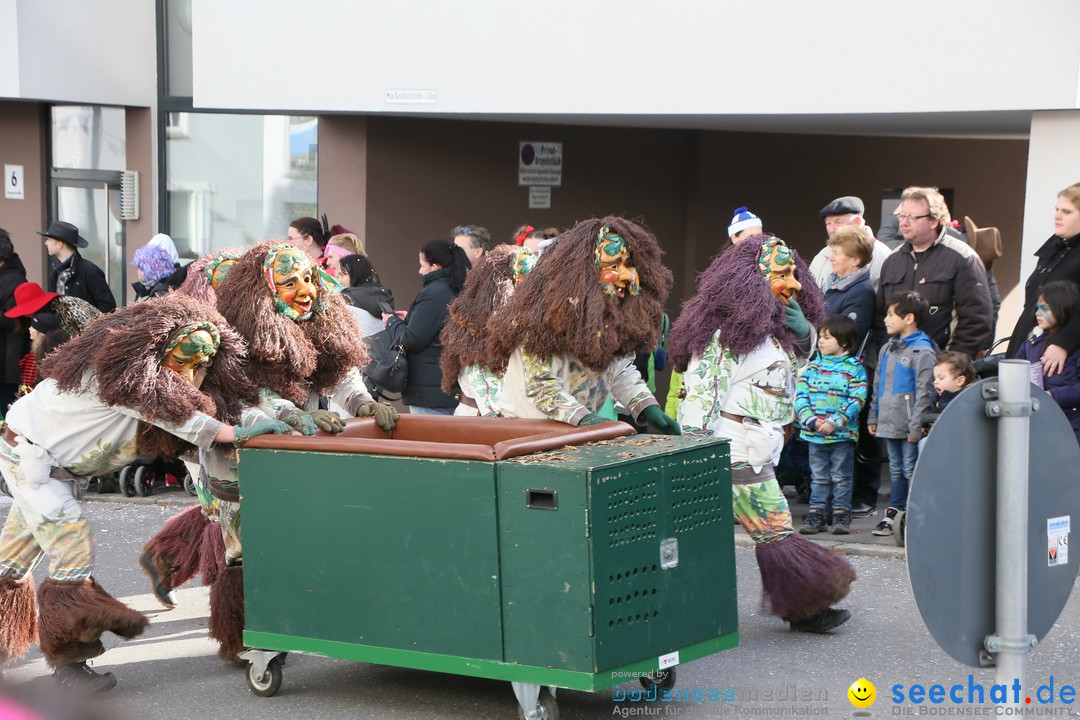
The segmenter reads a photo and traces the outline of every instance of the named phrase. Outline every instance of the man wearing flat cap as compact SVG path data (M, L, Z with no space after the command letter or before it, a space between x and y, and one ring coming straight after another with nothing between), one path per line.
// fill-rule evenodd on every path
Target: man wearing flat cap
M869 228L866 224L864 216L865 208L863 201L857 196L844 196L835 199L821 209L820 214L824 221L827 235L830 239L839 227L852 225ZM832 252L831 246L827 244L814 258L810 265L810 270L817 282L823 289L832 270L830 259ZM887 245L875 239L872 259L870 263L870 277L875 289L877 289L882 264L891 251Z
M42 235L49 257L48 290L63 295L76 297L87 301L102 312L108 312L116 308L116 302L101 268L81 256L77 249L87 247L88 242L80 236L79 230L75 225L62 221L53 221L47 230L37 232Z

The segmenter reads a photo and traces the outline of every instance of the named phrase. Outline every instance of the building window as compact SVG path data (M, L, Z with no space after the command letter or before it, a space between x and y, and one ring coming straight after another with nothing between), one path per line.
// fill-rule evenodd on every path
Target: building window
M192 258L230 247L247 247L261 239L285 238L290 221L301 215L317 215L317 117L297 116L172 112L167 115L166 164L166 187L170 233L182 257Z

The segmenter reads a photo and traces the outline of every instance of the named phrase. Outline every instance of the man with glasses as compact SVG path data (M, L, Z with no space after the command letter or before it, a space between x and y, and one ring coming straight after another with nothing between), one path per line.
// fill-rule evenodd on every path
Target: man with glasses
M491 241L490 234L486 228L474 225L466 225L453 228L451 235L455 244L463 248L473 268L475 267L491 247Z
M875 335L879 346L885 340L884 319L887 298L899 291L917 291L930 303L930 312L925 324L921 327L942 350L948 349L966 353L974 359L987 347L992 335L992 306L985 269L977 254L968 244L946 233L951 216L942 195L933 187L909 187L903 191L900 204L895 212L904 241L887 259L883 265L878 287L875 320Z

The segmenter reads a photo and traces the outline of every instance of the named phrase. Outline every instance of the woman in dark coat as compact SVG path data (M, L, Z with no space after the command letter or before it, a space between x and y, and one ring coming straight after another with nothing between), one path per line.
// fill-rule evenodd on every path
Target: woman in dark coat
M412 414L453 414L459 401L442 391L442 374L440 363L442 348L440 334L449 314L449 304L463 288L467 272L471 266L463 249L451 242L443 239L436 239L424 244L419 253L419 272L424 286L414 299L407 313L384 314L383 320L392 337L394 345L402 344L408 361L408 377L402 399Z
M1054 216L1055 233L1034 253L1038 257L1037 266L1025 284L1024 308L1014 328L1007 351L1007 357L1014 358L1034 325L1037 300L1043 286L1053 280L1070 280L1080 283L1080 183L1075 183L1058 193ZM1080 314L1076 314L1056 333L1053 343L1046 346L1041 358L1044 366L1044 373L1048 378L1063 370L1066 358L1080 347Z
M832 271L822 288L827 315L840 314L852 318L858 326L858 335L860 344L871 329L874 319L876 296L870 276L870 266L874 244L873 238L866 229L860 226L846 226L837 230L830 239Z

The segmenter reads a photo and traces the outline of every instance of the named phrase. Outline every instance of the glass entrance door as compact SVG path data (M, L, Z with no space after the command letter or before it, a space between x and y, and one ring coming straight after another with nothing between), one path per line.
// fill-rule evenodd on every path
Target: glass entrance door
M120 215L120 173L107 171L84 171L77 173L83 177L71 177L72 171L54 171L53 180L55 219L72 223L79 228L81 236L88 241L88 247L79 250L82 256L102 269L118 305L122 305L126 295L125 224Z

